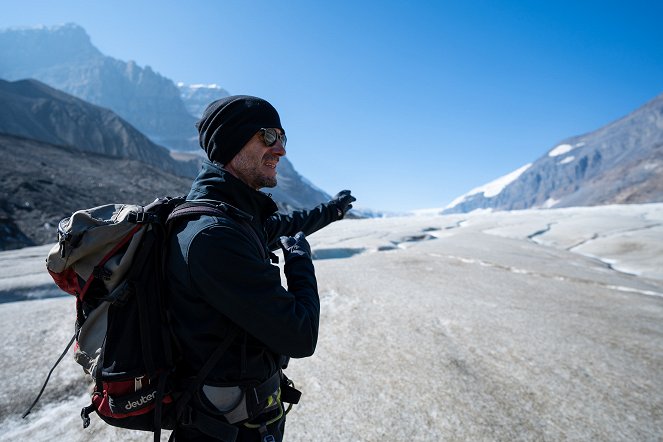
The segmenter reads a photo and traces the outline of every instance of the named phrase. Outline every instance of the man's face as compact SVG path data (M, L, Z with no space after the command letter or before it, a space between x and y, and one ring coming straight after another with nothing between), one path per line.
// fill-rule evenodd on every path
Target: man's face
M277 183L276 174L277 176L276 167L280 158L286 154L286 152L279 137L273 146L267 146L264 141L262 134L258 132L248 141L240 151L224 168L253 189L257 190L266 187L275 187ZM282 132L276 129L279 134Z

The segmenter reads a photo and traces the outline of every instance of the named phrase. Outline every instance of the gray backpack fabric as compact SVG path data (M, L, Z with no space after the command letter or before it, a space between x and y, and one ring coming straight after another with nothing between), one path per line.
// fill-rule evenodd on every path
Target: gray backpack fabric
M122 280L130 266L137 248L146 229L151 227L147 221L150 216L143 206L110 204L88 209L76 211L69 217L62 220L58 227L58 243L50 251L47 258L47 268L57 284L65 291L77 297L84 297L87 289L95 277L101 277L107 291L112 292ZM94 275L95 268L102 268L106 271L104 275ZM117 253L125 247L122 253ZM138 220L141 216L145 220Z

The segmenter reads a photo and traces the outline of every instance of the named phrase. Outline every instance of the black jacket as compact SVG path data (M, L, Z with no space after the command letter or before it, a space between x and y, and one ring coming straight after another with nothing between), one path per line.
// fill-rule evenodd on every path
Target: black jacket
M310 234L337 219L337 210L333 203L319 205L315 209L286 215L276 214L277 207L270 197L249 187L216 164L206 161L188 196L188 200L209 199L224 202L238 209L226 217L200 216L184 220L175 225L170 239L166 273L169 291L169 305L174 332L184 355L179 368L185 376L194 376L231 329L231 324L235 324L242 330L204 383L212 385L235 385L263 381L276 372L286 357L305 357L313 354L317 341L320 307L313 265L309 259L300 257L291 260L284 266L289 289L282 287L279 268L270 262L269 250L277 250L279 236L290 236L300 231ZM240 218L246 220L260 240L263 251L259 249L255 236L247 232L247 226L239 222Z

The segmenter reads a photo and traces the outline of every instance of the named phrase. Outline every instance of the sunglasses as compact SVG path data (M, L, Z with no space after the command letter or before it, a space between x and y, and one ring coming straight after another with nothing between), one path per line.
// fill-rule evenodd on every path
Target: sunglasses
M287 139L285 133L279 134L277 130L273 128L261 128L260 130L263 139L266 146L270 147L274 145L279 138L284 149L286 145Z

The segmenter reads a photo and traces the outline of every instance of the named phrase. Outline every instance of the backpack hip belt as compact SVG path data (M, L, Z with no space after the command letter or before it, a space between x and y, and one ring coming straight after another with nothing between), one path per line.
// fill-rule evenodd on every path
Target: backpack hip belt
M279 370L267 380L257 386L243 387L238 386L222 387L203 385L202 390L204 398L231 424L243 423L276 410L281 410L273 420L275 421L281 418L283 414L282 401L282 388L295 389L285 383L283 373ZM288 396L288 402L294 400L299 401L298 397Z
M184 409L178 424L187 427L193 427L210 437L219 438L223 440L234 441L239 431L236 425L243 425L249 428L261 429L261 434L266 430L266 426L281 419L290 409L291 405L284 412L282 402L297 404L302 394L292 386L292 382L280 370L264 382L256 386L248 387L233 386L229 387L219 387L204 385L201 390L208 403L215 407L215 411L209 410L210 406L206 404L207 411L189 405Z

